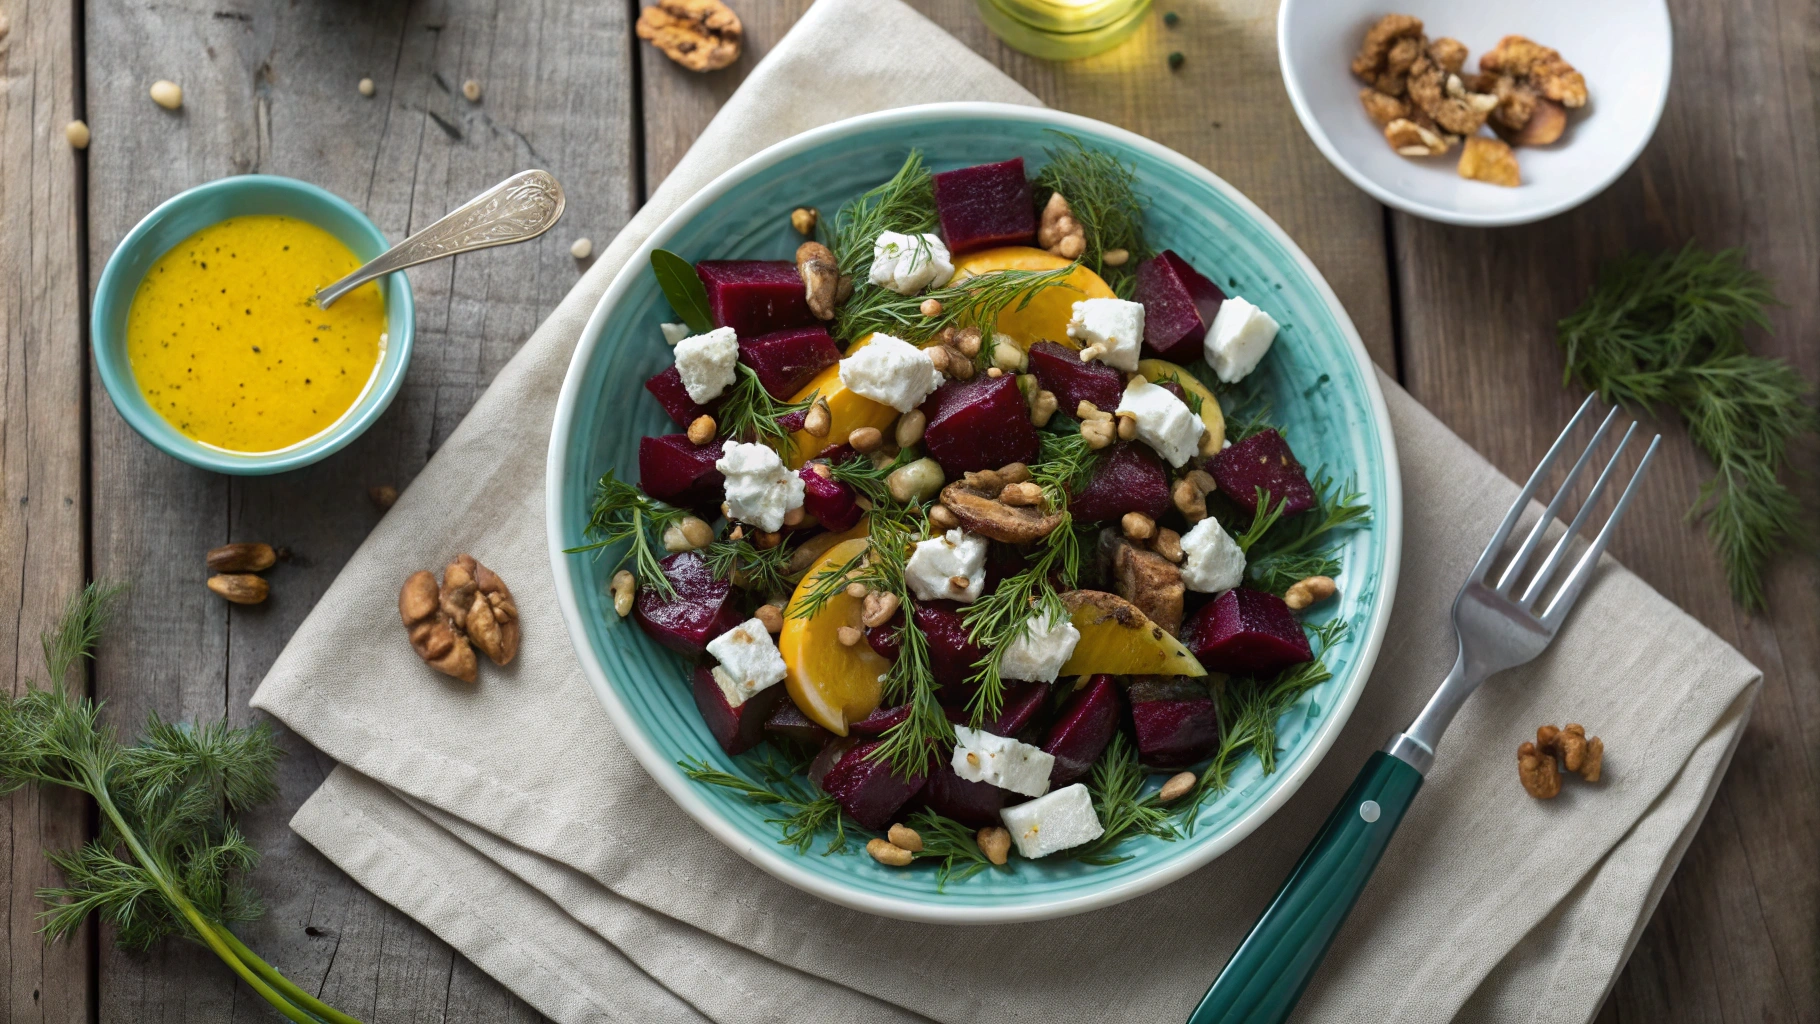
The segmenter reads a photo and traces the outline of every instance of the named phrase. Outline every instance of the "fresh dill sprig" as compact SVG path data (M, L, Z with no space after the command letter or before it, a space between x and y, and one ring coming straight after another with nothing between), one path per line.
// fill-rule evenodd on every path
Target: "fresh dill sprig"
M892 460L876 465L868 456L858 456L829 466L831 478L849 485L872 502L875 507L895 503L889 492L887 479L892 472L918 459L915 447L900 450Z
M820 833L832 831L829 844L822 852L823 856L845 851L847 843L845 818L838 802L832 796L811 794L794 780L775 780L765 785L719 770L698 759L686 758L677 763L688 777L697 782L731 790L754 804L773 805L788 809L790 813L765 819L767 823L779 826L782 834L779 843L793 848L799 855L808 853Z
M966 706L973 728L1000 713L1005 689L1000 667L1007 647L1037 623L1069 618L1069 614L1053 581L1059 577L1064 589L1072 589L1080 575L1083 542L1082 531L1073 524L1071 516L1063 511L1060 524L1037 543L1037 554L1025 569L1001 581L997 587L961 612L971 641L987 652L969 681L978 687Z
M904 296L878 286L864 285L838 310L834 332L838 338L853 340L874 332L883 332L913 343L927 340L949 327L978 327L988 332L1007 308L1023 309L1036 293L1051 287L1074 288L1066 282L1078 263L1044 271L1004 270L972 276L916 295ZM922 305L931 298L941 304L941 312L935 316L923 315Z
M994 866L978 846L975 831L953 820L925 808L917 812L908 824L923 840L923 849L915 854L915 859L937 861L936 888L939 893L951 882L962 882ZM1010 872L1008 864L995 867L998 871Z
M939 225L934 196L932 175L925 165L920 151L912 149L894 176L844 205L830 221L822 221L824 242L834 254L841 272L863 281L869 269L875 241L885 230L913 235L935 231Z
M98 837L75 850L49 854L65 882L37 893L49 905L39 916L48 938L68 938L93 914L114 927L118 944L141 950L172 934L201 941L280 1014L299 1024L359 1024L289 981L244 945L227 927L227 922L253 919L262 911L258 898L240 879L259 859L232 817L274 796L278 747L269 724L239 729L220 724L178 726L152 718L138 744L125 745L99 720L100 705L82 695L69 675L98 642L116 587L92 583L72 599L41 645L51 677L43 688L31 683L18 697L0 691L0 789L8 791L33 783L74 789L94 799L100 824Z
M757 548L751 541L742 538L738 540L722 539L712 542L703 552L708 569L715 578L733 581L744 588L762 594L788 593L793 589L786 574L792 548L782 542L768 549Z
M1605 399L1637 410L1669 407L1685 419L1690 439L1712 459L1716 474L1703 485L1689 516L1704 519L1727 574L1734 599L1748 611L1764 607L1763 568L1774 554L1812 530L1795 495L1780 478L1791 441L1820 427L1820 419L1808 401L1813 386L1785 362L1749 354L1741 335L1749 327L1769 328L1765 307L1778 303L1768 280L1744 265L1739 250L1708 252L1690 243L1677 253L1632 254L1605 264L1593 292L1581 308L1558 324L1558 341L1566 357L1564 380L1578 379Z
M1039 432L1039 457L1037 462L1029 467L1033 481L1043 488L1045 498L1052 507L1064 507L1070 494L1086 485L1101 453L1091 447L1079 430L1068 432Z
M1227 418L1225 437L1227 441L1236 444L1266 429L1276 429L1279 434L1287 436L1282 429L1273 425L1270 421L1271 407L1266 403L1261 402L1254 404L1241 401L1234 403L1234 408L1249 408L1243 419Z
M721 434L741 441L762 443L786 455L790 444L790 431L779 421L782 417L808 409L812 401L789 402L776 399L764 387L755 370L743 363L736 365L737 379L733 386L729 388L716 414L718 429Z
M1140 763L1123 731L1118 731L1094 764L1088 783L1095 810L1104 831L1099 839L1064 852L1070 858L1094 865L1110 865L1129 858L1111 853L1112 849L1133 836L1148 835L1167 841L1178 839L1182 833L1171 819L1171 810L1158 802L1154 793L1142 796L1142 790L1150 774Z
M1138 264L1154 255L1144 239L1144 201L1137 192L1136 169L1106 152L1090 148L1074 135L1057 132L1066 144L1046 150L1050 161L1036 174L1034 195L1039 211L1052 192L1059 192L1066 198L1075 219L1083 226L1087 247L1083 261L1111 285L1120 297L1129 298ZM1122 266L1112 267L1104 265L1103 253L1113 249L1125 249L1130 256Z
M1371 506L1361 500L1363 496L1350 477L1344 484L1336 485L1333 478L1322 468L1315 473L1312 483L1316 498L1316 507L1289 520L1284 530L1265 535L1253 545L1258 561L1273 558L1281 558L1306 552L1314 541L1334 531L1368 522Z
M1269 529L1279 520L1286 510L1288 502L1287 497L1272 507L1269 491L1259 486L1255 491L1257 510L1246 530L1233 539L1241 550L1248 553L1263 539Z
M911 514L880 504L868 513L871 548L876 553L870 567L877 582L868 582L868 588L897 596L904 620L897 633L898 655L883 679L883 694L886 705L909 704L907 719L886 730L870 757L887 762L898 775L925 776L953 740L953 730L936 696L936 685L927 637L915 621L913 600L905 576L909 547L922 537L923 526L912 526Z
M1172 371L1162 374L1160 381L1152 382L1160 384L1162 380L1176 383L1182 390L1185 396L1185 401L1190 410L1196 417L1200 416L1205 401L1196 389L1188 387L1182 380L1180 375Z
M1343 565L1332 547L1315 553L1293 553L1263 557L1249 565L1247 571L1250 587L1281 596L1294 584L1311 576L1335 577L1340 574Z
M680 524L687 512L651 498L630 483L620 480L610 469L599 480L585 535L591 539L590 543L567 549L564 553L577 553L602 549L621 542L630 542L617 566L631 562L633 572L642 587L653 588L667 599L675 596L675 589L663 572L653 535L660 540L665 529Z

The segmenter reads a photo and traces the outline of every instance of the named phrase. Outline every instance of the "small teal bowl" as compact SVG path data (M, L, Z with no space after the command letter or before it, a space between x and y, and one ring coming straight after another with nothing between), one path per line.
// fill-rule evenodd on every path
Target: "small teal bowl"
M1313 264L1259 208L1205 168L1156 143L1099 121L1044 109L989 103L947 103L884 111L817 128L770 147L724 173L659 224L610 286L583 332L559 396L547 464L547 523L556 593L579 660L619 736L669 797L731 849L782 880L837 904L888 917L942 924L993 924L1045 919L1106 907L1179 879L1239 843L1288 800L1332 746L1366 684L1389 618L1401 556L1401 486L1394 440L1373 367L1353 324ZM1341 537L1340 595L1321 607L1318 618L1343 618L1351 629L1326 655L1333 677L1311 689L1278 723L1276 771L1267 775L1254 754L1234 768L1229 789L1200 808L1192 834L1172 842L1144 836L1118 846L1119 863L1101 866L1061 860L1015 860L1011 872L988 871L938 889L935 870L902 870L879 865L850 842L846 854L800 856L781 844L775 809L690 780L676 764L686 757L751 778L751 760L722 754L692 702L689 664L615 613L609 586L617 558L565 552L584 542L591 494L603 471L636 480L639 437L675 430L641 383L673 362L658 325L673 317L649 268L650 251L661 246L687 258L788 258L800 240L786 219L793 206L831 210L893 175L912 146L938 171L1021 155L1032 172L1072 135L1135 166L1141 190L1150 197L1146 235L1275 316L1283 332L1256 376L1303 462L1353 482L1373 510L1370 523Z
M125 236L106 264L95 295L91 317L92 350L105 388L121 416L151 444L173 457L200 468L233 475L265 475L307 466L337 451L364 432L386 409L401 385L409 362L414 334L414 302L409 282L401 271L381 280L387 312L387 341L373 378L354 406L324 431L286 448L267 453L237 453L207 445L181 433L149 406L138 388L126 353L126 322L132 300L143 277L160 256L198 230L239 215L283 215L306 221L329 231L365 263L390 247L379 227L350 203L312 184L279 176L247 175L219 179L179 193L158 206Z

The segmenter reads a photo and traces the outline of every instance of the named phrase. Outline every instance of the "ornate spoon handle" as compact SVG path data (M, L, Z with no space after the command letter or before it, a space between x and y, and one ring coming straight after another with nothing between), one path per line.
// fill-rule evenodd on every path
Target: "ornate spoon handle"
M557 222L565 208L565 195L556 180L544 170L526 170L494 186L345 277L319 290L315 297L319 306L326 308L345 293L369 281L418 264L472 250L525 241L544 233Z

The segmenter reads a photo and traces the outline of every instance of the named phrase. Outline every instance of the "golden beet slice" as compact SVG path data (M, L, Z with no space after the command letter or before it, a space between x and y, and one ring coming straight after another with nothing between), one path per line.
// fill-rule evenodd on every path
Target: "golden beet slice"
M777 644L787 667L785 682L790 697L807 718L843 737L848 734L848 723L866 717L879 706L882 689L881 678L891 666L863 639L849 647L840 643L838 633L843 626L863 633L862 601L838 592L813 617L801 618L796 613L822 573L836 571L849 560L867 549L868 540L857 538L836 544L805 574L790 603Z
M830 445L842 443L855 428L870 427L886 430L896 421L898 414L893 408L848 390L839 378L839 363L822 370L792 398L793 402L805 401L819 395L827 401L830 413L831 427L826 437L818 437L800 429L791 435L791 449L784 460L790 468L799 468ZM873 335L868 335L855 341L845 353L851 355L869 343Z
M1101 674L1136 675L1204 676L1208 673L1188 649L1129 602L1111 593L1076 589L1060 595L1081 638L1069 660L1059 669L1062 676Z
M1021 310L1015 300L997 317L996 330L1009 336L1025 351L1038 341L1049 340L1076 350L1081 346L1066 334L1074 303L1089 298L1115 298L1115 293L1100 276L1083 266L1067 278L1065 284L1046 288L1034 295ZM1004 270L1047 271L1067 266L1071 261L1034 247L1006 246L968 254L954 259L956 283L971 277Z

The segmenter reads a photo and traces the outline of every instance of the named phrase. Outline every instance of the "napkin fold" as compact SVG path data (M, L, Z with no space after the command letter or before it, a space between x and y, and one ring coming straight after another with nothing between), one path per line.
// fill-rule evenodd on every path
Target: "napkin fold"
M828 905L764 874L718 843L666 798L617 738L578 668L555 601L543 527L544 457L559 383L588 314L633 250L670 211L736 160L808 128L873 109L960 98L1035 104L1028 93L898 0L821 0L753 71L660 189L520 351L352 559L278 659L252 701L343 764L298 812L292 827L364 886L424 924L557 1021L1008 1020L1147 1022L1184 1019L1369 753L1411 718L1454 658L1447 612L1455 590L1517 488L1386 378L1382 378L1403 468L1406 544L1389 636L1369 685L1335 747L1297 795L1245 842L1191 877L1117 907L1057 922L976 929L903 924ZM1355 1020L1361 1005L1386 1021L1587 1021L1598 1008L1704 813L1747 719L1760 675L1739 654L1609 559L1556 644L1540 660L1492 680L1456 719L1421 795L1298 1012L1304 1021ZM467 550L513 585L525 630L519 659L470 688L431 673L401 641L394 604L400 580ZM1577 719L1606 739L1606 780L1540 803L1515 782L1514 746L1540 722Z

